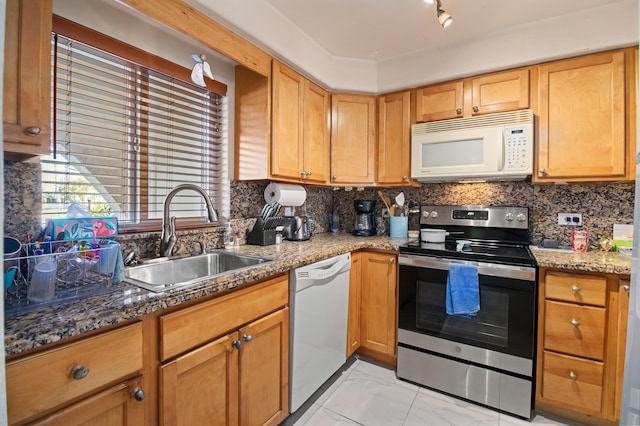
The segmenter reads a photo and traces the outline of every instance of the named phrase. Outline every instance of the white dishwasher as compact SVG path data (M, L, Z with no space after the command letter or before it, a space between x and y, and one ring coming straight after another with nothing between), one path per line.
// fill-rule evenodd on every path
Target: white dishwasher
M290 412L294 412L335 372L346 362L347 332L349 285L349 274L351 263L351 254L347 253L296 269L292 272L290 284L290 374L289 380Z

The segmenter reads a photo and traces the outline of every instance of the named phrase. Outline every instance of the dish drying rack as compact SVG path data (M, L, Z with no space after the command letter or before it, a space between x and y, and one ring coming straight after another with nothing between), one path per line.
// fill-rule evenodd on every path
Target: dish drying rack
M73 241L59 241L51 242L48 248L41 252L42 243L22 244L19 258L4 258L4 271L13 266L18 267L11 282L5 282L5 314L21 313L58 302L73 300L101 293L110 288L120 245L110 240L101 240L98 246L93 245L88 241L77 240ZM51 262L56 264L55 293L52 299L42 302L34 302L28 298L29 287L35 266L41 262Z

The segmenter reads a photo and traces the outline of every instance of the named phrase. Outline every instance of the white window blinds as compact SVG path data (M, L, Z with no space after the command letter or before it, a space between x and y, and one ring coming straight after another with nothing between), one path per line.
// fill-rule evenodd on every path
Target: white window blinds
M192 183L200 186L208 192L221 218L227 218L229 211L229 192L226 132L226 97L59 35L54 34L52 39L53 111L52 156L42 158L43 218L65 216L68 206L76 201L95 215L115 214L124 228L156 227L161 219L164 198L173 187L183 183ZM183 191L173 198L170 214L190 223L206 222L206 209L202 198L193 191Z

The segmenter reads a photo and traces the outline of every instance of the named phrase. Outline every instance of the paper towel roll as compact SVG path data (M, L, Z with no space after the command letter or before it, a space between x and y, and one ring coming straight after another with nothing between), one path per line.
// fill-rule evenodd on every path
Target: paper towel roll
M306 190L300 185L277 183L269 183L266 188L264 194L265 201L269 204L276 202L283 206L299 206L303 205L306 199Z

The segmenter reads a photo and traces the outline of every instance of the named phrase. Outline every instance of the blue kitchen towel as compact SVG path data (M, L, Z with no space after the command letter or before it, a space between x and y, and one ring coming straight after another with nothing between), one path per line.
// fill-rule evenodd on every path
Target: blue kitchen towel
M477 314L480 308L478 273L477 266L464 264L456 264L454 263L450 265L447 281L446 290L446 313L450 315L462 315L471 316Z
M115 284L122 282L124 279L124 263L123 259L122 250L118 246L117 252L117 256L116 260L115 267L112 279L112 283Z

